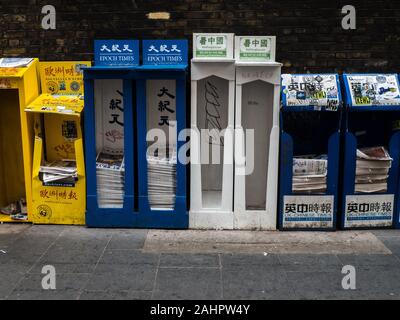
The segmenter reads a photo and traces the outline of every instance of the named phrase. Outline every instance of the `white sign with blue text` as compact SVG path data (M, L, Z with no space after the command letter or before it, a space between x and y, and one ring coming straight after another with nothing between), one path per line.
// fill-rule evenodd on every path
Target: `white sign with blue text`
M139 42L136 40L95 40L95 62L96 66L122 66L120 67L139 66Z
M143 65L188 65L188 40L143 40Z

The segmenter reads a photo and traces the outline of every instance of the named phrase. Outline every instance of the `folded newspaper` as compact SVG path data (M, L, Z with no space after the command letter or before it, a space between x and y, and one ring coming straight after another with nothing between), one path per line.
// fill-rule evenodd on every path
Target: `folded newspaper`
M150 148L147 154L148 174L148 188L150 207L154 210L173 210L175 205L176 197L176 174L177 160L175 148L170 152L168 148L162 149L152 149Z
M35 59L31 58L1 58L0 61L0 68L23 68L29 66L29 64Z
M379 147L365 148L357 150L357 165L355 187L355 193L364 193L368 194L373 193L380 193L387 192L388 188L388 184L389 172L392 166L393 161L385 147L377 146Z
M76 166L76 162L72 160L59 160L42 165L39 172L39 177L45 186L74 186L78 178L77 170Z
M124 157L122 153L109 150L104 150L98 154L96 166L97 174L97 189L99 205L100 208L121 208L123 207L125 191L124 192L125 184L125 174Z
M305 156L301 157L295 157L293 163L293 192L295 193L318 194L325 193L327 189L327 181L328 165L328 161L326 156Z

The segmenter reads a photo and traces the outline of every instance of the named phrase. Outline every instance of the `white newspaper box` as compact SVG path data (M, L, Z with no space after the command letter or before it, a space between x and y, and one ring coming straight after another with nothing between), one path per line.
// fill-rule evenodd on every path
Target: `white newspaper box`
M279 124L281 70L282 64L275 62L275 37L253 36L239 36L235 38L236 80L236 113L235 136L235 170L234 215L234 229L276 230L277 226L278 172L279 168L279 137L280 133Z
M194 57L192 61L191 104L191 193L190 228L197 229L234 229L233 207L234 155L235 62L233 48L234 34L194 34Z

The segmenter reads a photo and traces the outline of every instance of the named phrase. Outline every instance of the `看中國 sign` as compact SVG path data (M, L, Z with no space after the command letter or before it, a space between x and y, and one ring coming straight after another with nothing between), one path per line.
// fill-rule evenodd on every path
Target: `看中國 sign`
M188 65L188 44L187 40L143 40L143 65Z
M213 59L217 58L224 59L233 59L233 34L210 33L208 34L194 34L194 48L193 52L194 58L204 58Z
M136 40L95 40L95 62L96 66L126 66L126 67L139 65L139 42Z
M237 36L235 41L236 59L238 61L242 61L246 62L250 61L259 62L275 62L276 41L276 37L270 36Z

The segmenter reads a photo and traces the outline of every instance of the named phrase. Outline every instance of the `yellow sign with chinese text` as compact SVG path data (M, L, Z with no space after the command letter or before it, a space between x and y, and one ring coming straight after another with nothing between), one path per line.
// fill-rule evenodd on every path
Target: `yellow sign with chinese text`
M87 61L73 61L69 62L40 62L40 74L42 89L42 93L59 94L68 94L83 95L83 72L82 67L91 67L91 62Z

